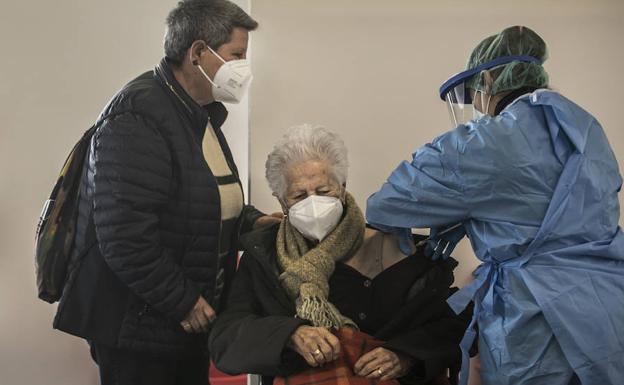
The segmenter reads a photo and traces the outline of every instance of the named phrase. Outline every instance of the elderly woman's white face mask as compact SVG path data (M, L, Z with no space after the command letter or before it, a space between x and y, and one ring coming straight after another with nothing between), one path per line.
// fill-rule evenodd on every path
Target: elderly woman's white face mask
M339 198L324 196L312 195L290 207L288 214L289 222L305 237L312 240L319 241L323 240L336 226L340 221L343 211L343 205Z
M312 240L320 241L336 227L342 217L345 192L344 186L340 186L332 177L331 170L326 162L311 160L295 164L288 169L286 177L287 183L287 188L285 196L280 202L292 225L305 237Z

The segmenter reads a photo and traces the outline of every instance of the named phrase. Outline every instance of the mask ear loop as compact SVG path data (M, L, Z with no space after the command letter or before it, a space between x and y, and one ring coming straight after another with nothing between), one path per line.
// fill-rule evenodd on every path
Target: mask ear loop
M222 88L214 82L207 74L200 64L199 64L198 60L194 59L193 60L191 56L191 63L198 68L205 78L210 82L212 86L218 88ZM219 59L223 60L220 56L215 53L211 48L207 46L208 49L216 55Z
M488 115L489 113L488 114L489 108L489 106L492 96L491 94L487 94L489 95L488 98L487 103L485 109L486 110L485 114Z
M492 96L492 95L488 89L487 85L485 84L484 83L484 87L486 91L488 94L487 105L485 102L484 92L482 90L481 92L481 96L482 108L484 108L484 112L482 112L486 115L489 115L488 110L489 112L489 106Z
M487 114L487 107L485 106L485 102L484 93L482 89L481 92L481 96L480 94L482 109L485 111L481 112L485 115Z
M476 109L475 101L478 96L479 93L481 93L481 95L480 97L483 104L483 99L482 94L483 96L483 91L478 89L477 88L480 82L481 78L481 73L483 72L481 72L476 76L478 76L478 80L475 86L474 91L474 96L472 99L472 104L473 110L476 110L480 112L480 111Z
M211 52L212 53L224 63L226 63L226 62L218 53L213 50L210 46L206 45L206 48L210 50Z
M485 95L483 91L481 91L481 98L482 108L484 108L484 115L489 115L489 106L492 96L489 92L488 95L487 104L485 101Z
M217 52L213 50L210 46L206 45L207 48L218 58L222 61L224 65L229 66L232 62L225 61ZM240 72L234 67L231 67L230 65L231 70L240 76ZM243 59L239 60L234 60L234 62L247 61Z
M486 104L485 98L485 94L483 90L475 90L475 98L477 92L480 92L481 103L483 111L481 112L485 115L489 115L488 110L489 110L489 106L492 96L487 90L487 86L486 88L484 84L484 87L488 93L488 98ZM483 71L479 74L480 79ZM473 102L473 109L475 108L474 103L474 99Z

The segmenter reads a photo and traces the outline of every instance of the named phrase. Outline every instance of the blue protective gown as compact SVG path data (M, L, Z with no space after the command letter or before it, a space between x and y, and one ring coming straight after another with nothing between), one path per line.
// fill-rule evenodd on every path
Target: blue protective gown
M600 124L590 114L559 94L548 90L539 90L516 99L496 117L486 117L458 127L417 150L411 162L404 162L395 169L381 189L367 200L367 220L372 224L401 232L405 229L443 226L463 222L476 256L483 262L475 272L475 280L448 300L457 312L473 298L476 306L473 324L478 324L481 373L484 384L574 384L580 382L587 385L624 384L624 234L618 225L619 211L618 193L622 182L615 157ZM467 350L476 334L471 325L462 342L464 357L462 383L467 382Z

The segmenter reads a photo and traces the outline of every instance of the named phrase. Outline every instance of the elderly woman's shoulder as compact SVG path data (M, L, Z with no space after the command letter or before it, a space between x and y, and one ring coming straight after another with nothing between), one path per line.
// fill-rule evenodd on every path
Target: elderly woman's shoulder
M243 252L252 254L258 256L267 256L273 254L275 250L275 243L280 225L281 224L277 223L266 227L255 229L240 236L239 241L239 247Z

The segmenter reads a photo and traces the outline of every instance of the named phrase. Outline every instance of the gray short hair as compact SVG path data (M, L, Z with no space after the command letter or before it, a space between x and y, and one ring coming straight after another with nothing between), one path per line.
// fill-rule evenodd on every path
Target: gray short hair
M251 31L257 29L258 23L237 5L227 0L182 0L169 14L166 21L167 25L164 41L165 56L172 62L177 65L181 64L188 49L195 40L204 40L207 45L216 50L222 45L230 41L233 29L239 27Z
M334 132L318 125L303 124L289 128L285 134L274 146L265 163L266 171L266 178L273 193L282 198L287 190L286 181L286 174L289 167L302 161L315 160L326 161L331 168L331 172L336 182L343 186L346 182L348 171L348 158L347 149L342 139Z

